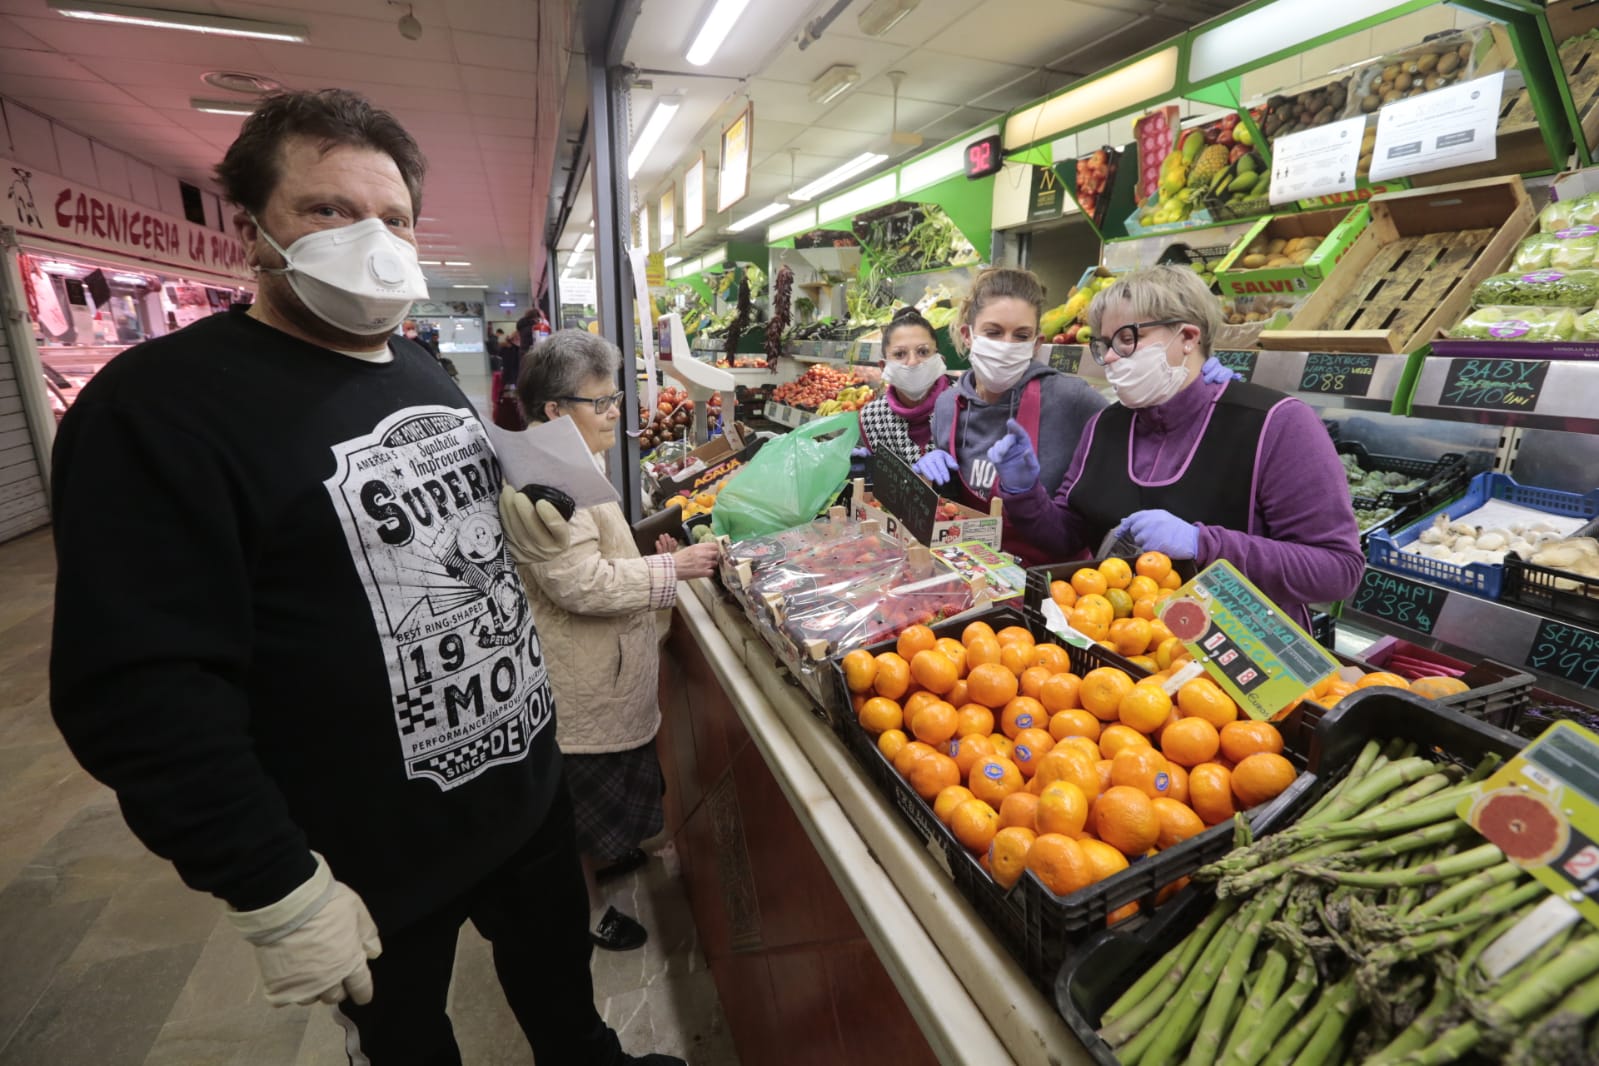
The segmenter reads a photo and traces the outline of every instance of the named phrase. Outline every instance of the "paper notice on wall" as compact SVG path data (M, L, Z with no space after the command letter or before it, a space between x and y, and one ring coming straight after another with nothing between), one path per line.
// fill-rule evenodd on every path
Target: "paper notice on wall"
M1366 119L1362 116L1277 138L1272 144L1272 169L1268 199L1275 205L1300 199L1349 191L1356 187L1356 174Z
M484 419L484 424L508 484L518 488L531 484L548 485L566 492L579 508L621 500L616 490L595 464L591 452L571 418L562 417L536 424L521 432L507 431Z
M645 394L643 400L643 411L655 412L657 403L657 358L655 346L655 325L652 300L647 280L647 266L648 252L642 246L629 249L629 259L633 274L641 346L645 367ZM624 411L624 418L631 414Z
M1497 127L1505 73L1501 71L1488 76L1434 90L1384 106L1379 113L1370 178L1373 182L1494 159L1497 153Z

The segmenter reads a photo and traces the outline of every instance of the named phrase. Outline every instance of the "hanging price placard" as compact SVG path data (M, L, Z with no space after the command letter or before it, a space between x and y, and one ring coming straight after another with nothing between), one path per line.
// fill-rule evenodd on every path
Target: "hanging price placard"
M1344 353L1310 352L1307 356L1298 391L1321 394L1363 397L1368 394L1378 362L1378 356Z
M1372 569L1366 569L1351 605L1353 609L1374 617L1384 619L1425 634L1431 634L1449 594L1445 589Z

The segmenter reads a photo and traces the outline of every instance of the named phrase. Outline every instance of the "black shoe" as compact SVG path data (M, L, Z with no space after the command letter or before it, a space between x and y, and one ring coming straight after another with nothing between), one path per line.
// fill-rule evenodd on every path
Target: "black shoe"
M594 874L596 882L604 882L628 874L643 865L649 857L642 849L635 848L616 861L597 869Z
M629 951L641 947L647 940L647 930L636 920L611 906L600 920L596 929L591 932L591 939L596 946L608 951Z

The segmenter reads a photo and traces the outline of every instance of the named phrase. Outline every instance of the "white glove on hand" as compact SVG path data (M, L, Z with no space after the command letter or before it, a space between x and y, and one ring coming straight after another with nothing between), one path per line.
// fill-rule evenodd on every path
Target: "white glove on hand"
M512 557L519 563L532 564L546 562L562 554L570 544L570 530L568 524L553 504L544 499L535 503L522 493L505 483L499 499L502 524Z
M376 927L362 899L349 887L335 880L322 856L313 852L318 866L311 878L284 898L264 908L246 912L226 910L229 921L256 949L256 960L264 981L267 1001L275 1006L321 1002L337 1004L347 997L357 1004L370 1003L374 988L367 960L377 958L382 950Z

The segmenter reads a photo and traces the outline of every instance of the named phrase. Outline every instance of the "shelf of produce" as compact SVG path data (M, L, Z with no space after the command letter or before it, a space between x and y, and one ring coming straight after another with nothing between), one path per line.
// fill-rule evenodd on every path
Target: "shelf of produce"
M941 1063L992 1066L1008 1063L1084 1066L1092 1062L1051 1004L1032 985L972 908L952 887L932 855L897 818L884 809L882 797L817 714L806 695L786 679L767 646L734 607L720 599L712 582L696 579L678 602L678 616L700 646L812 842Z
M789 428L794 428L814 420L819 417L816 412L784 404L768 401L764 407L764 416L767 420Z
M1425 358L1412 393L1410 414L1415 417L1599 434L1599 361L1568 360L1472 359L1431 356Z
M1473 661L1485 657L1532 672L1540 687L1590 707L1599 702L1599 630L1543 616L1511 605L1455 591L1433 584L1367 567L1359 591L1345 603L1341 619Z

